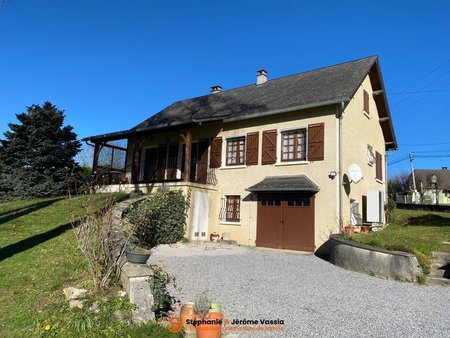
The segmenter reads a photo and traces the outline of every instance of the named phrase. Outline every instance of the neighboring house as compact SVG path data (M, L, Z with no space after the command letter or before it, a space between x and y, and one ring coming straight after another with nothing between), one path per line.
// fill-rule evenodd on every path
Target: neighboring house
M376 56L271 80L265 70L258 71L255 84L225 91L219 86L213 87L209 95L178 101L131 129L87 138L95 147L93 168L101 184L111 184L98 190L153 191L159 187L192 189L188 235L190 239L208 239L212 232L243 244L314 252L327 241L330 234L339 232L343 225L367 222L375 226L384 223L384 198L386 191L386 150L394 150L397 146L378 60ZM112 164L115 156L126 157L124 168L113 168L103 160L102 151L107 151ZM357 164L363 177L358 183L352 181L347 171L350 164ZM113 140L128 139L127 149L109 145Z
M426 204L450 204L450 172L446 166L441 169L418 169L414 170L414 173L419 200L415 202L415 203ZM414 189L412 174L408 177L408 183L410 190L406 197L406 203L414 203L412 200Z

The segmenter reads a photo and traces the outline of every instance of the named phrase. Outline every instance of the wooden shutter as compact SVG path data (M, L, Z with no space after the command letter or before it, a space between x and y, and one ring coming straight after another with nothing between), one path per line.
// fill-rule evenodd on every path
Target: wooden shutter
M383 179L383 169L382 160L382 156L380 153L376 152L376 179L380 180L381 182Z
M263 165L276 163L276 149L277 131L275 130L269 130L267 131L263 131L262 148L262 163Z
M223 138L219 137L218 138L214 138L211 143L210 154L210 168L217 168L221 167L221 161L222 143L222 139Z
M319 161L324 160L324 123L317 124L313 124L308 126L308 161Z
M363 99L364 101L363 106L363 110L367 113L369 114L370 113L369 110L369 94L364 89L363 94Z
M249 133L247 134L246 147L246 165L257 165L258 163L258 158L259 136L259 132L255 132L253 133Z

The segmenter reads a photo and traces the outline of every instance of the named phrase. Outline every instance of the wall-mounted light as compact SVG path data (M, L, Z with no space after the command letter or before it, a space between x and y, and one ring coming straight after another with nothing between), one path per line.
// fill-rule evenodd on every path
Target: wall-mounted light
M337 175L337 172L335 171L330 171L328 176L330 179L334 179Z

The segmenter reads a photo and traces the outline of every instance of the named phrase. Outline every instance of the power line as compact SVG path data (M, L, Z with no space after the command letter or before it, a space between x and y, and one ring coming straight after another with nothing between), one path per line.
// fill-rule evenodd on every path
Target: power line
M430 93L445 92L450 91L450 89L445 89L443 90L436 90L420 91L402 92L391 93L391 95L398 95L409 94L426 93Z
M416 104L416 103L421 101L429 96L435 94L433 93L429 93L427 94L421 98L419 98L419 99L404 107L398 110L397 109L397 114L398 113ZM440 88L443 88L449 84L447 84ZM449 72L450 74L450 71Z
M402 90L402 92L407 90L413 87L418 83L425 79L433 73L442 67L447 63L450 61L450 59L448 59L443 62L429 72L420 78L415 82Z
M450 144L450 142L442 142L440 143L426 143L412 144L408 144L400 143L397 145L408 146L428 146L439 145Z

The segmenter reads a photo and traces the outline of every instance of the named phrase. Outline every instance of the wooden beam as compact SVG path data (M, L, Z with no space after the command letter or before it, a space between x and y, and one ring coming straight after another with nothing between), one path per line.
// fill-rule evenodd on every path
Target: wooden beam
M388 117L381 117L383 118L379 118L379 122L384 122L389 121L390 118Z
M140 138L138 138L134 140L134 152L132 166L132 177L131 179L133 184L135 184L139 182L140 167L141 158L142 146L144 142L144 140Z
M373 96L377 96L383 94L384 91L382 90L376 90L374 91L373 92Z
M98 162L100 150L100 145L99 143L95 143L94 150L93 158L93 162L92 171L93 175L95 175L98 169Z
M189 129L182 134L181 135L185 142L185 157L184 166L183 181L185 182L189 182L190 180L191 168L191 159L192 139L192 131Z

